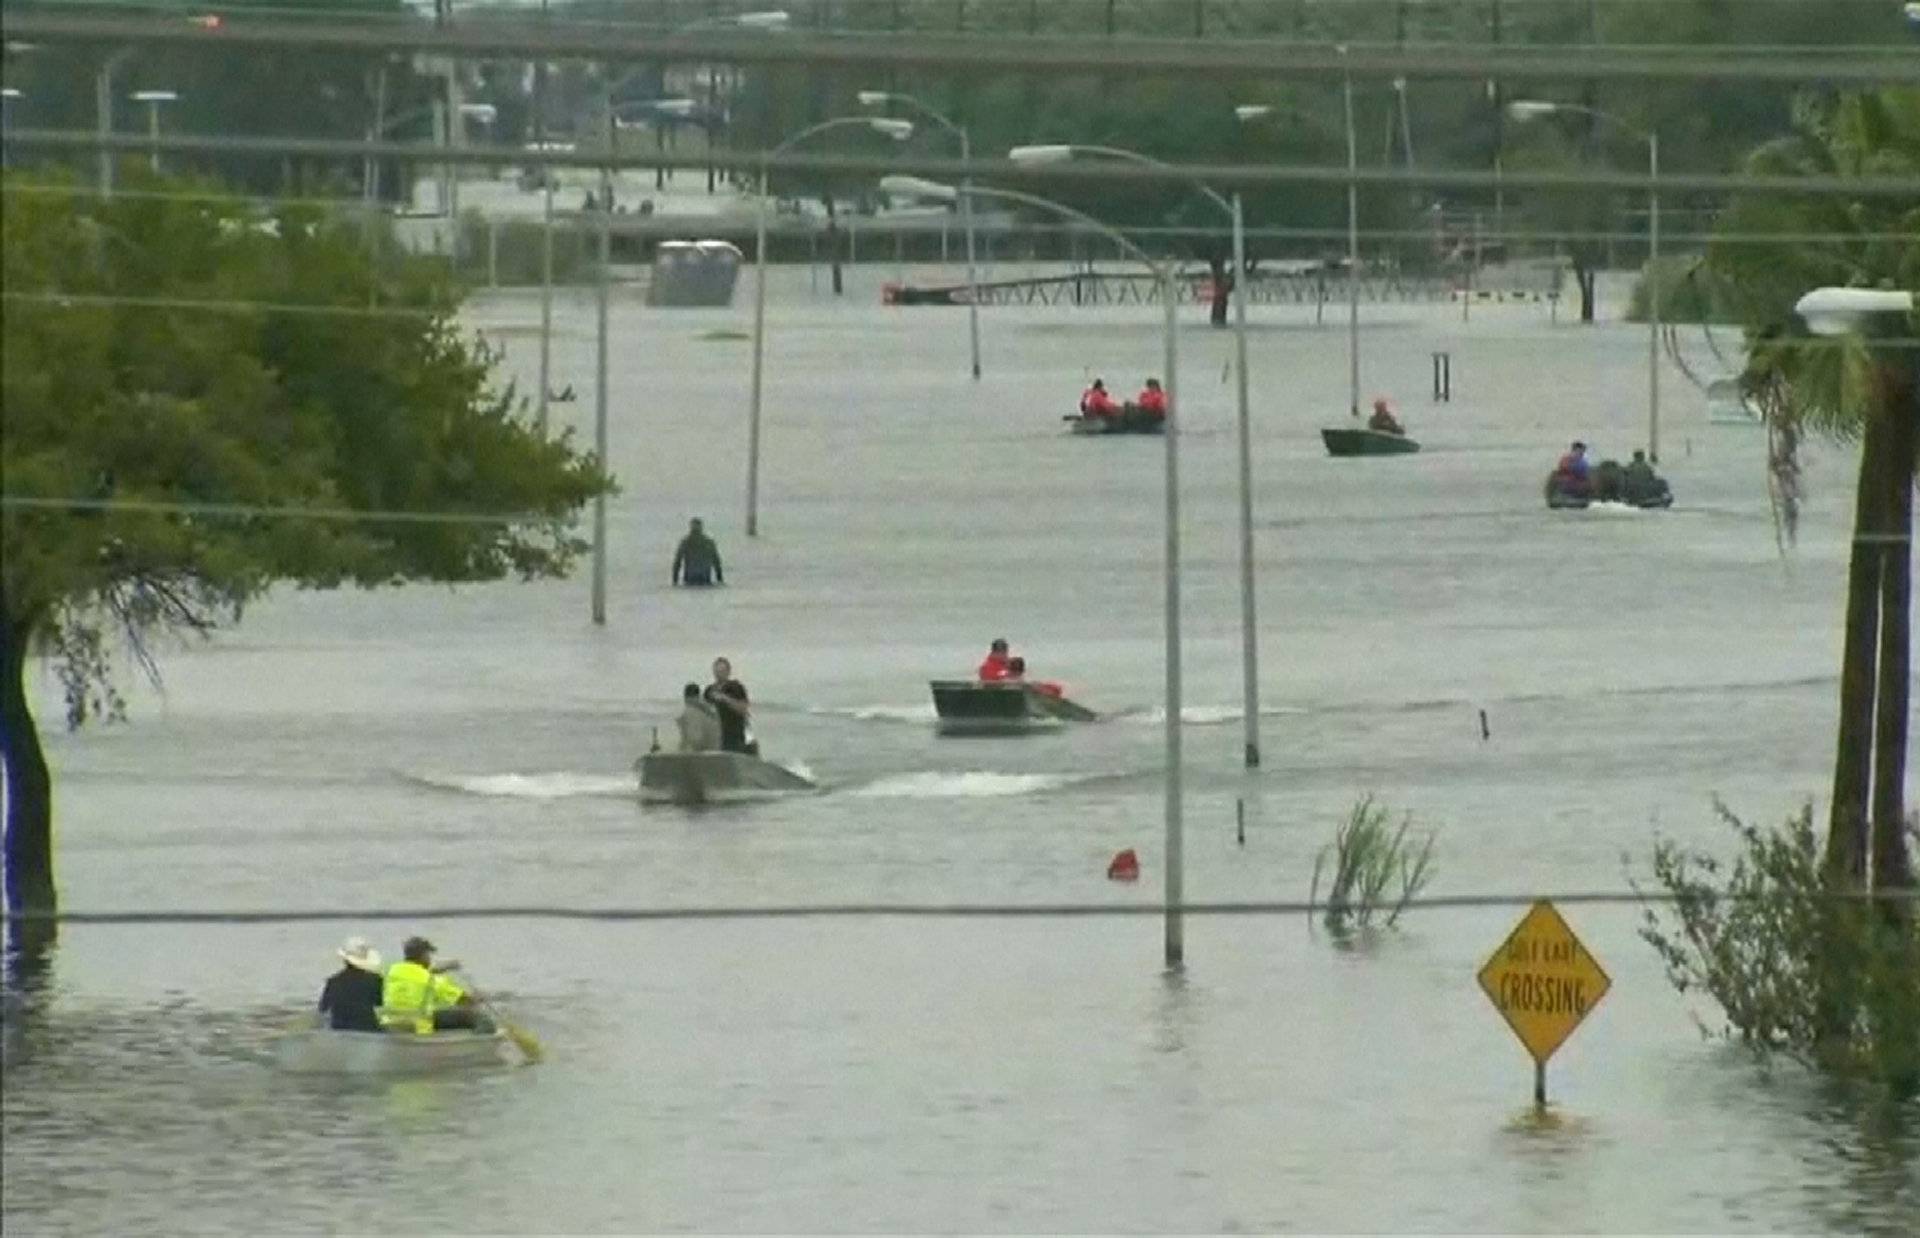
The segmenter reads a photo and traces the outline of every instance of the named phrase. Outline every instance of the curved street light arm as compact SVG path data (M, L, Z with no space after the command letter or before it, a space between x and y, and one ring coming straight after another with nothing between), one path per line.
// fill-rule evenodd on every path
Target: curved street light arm
M1007 189L971 185L957 188L953 192L958 196L981 197L1017 202L1052 212L1081 224L1113 241L1120 247L1139 260L1158 276L1172 269L1167 265L1155 259L1117 230L1097 219L1056 201L1035 195Z
M881 97L880 101L902 106L912 110L956 136L964 148L968 143L967 133L961 126L915 96L889 91L873 92Z
M1181 172L1179 165L1122 148L1091 144L1073 143L1070 148L1076 152L1098 155L1157 169ZM1234 208L1226 198L1203 182L1191 177L1183 176L1189 186L1205 197L1231 218L1234 214Z

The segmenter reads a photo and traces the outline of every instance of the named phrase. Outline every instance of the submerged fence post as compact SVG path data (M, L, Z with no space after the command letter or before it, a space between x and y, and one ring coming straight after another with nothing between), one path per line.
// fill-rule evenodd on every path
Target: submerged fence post
M1450 402L1451 395L1450 376L1450 352L1436 351L1431 354L1432 362L1432 398L1434 402Z

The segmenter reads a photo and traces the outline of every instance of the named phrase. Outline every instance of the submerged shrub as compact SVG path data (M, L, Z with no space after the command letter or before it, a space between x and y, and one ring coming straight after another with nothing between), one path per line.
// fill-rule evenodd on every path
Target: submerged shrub
M1316 856L1309 902L1317 902L1323 870L1328 875L1328 894L1322 918L1328 930L1338 936L1370 927L1378 915L1385 926L1392 927L1410 900L1415 898L1431 877L1435 835L1431 830L1422 838L1409 838L1414 818L1408 813L1394 826L1388 808L1367 795L1357 801L1331 843Z
M1653 877L1673 900L1669 906L1648 906L1640 934L1662 957L1670 980L1681 993L1702 991L1720 1007L1725 1021L1716 1033L1766 1054L1778 1053L1813 1066L1876 1078L1906 1095L1920 1090L1920 937L1913 904L1862 900L1824 866L1811 803L1776 830L1748 825L1716 801L1717 816L1739 837L1740 849L1728 866L1713 855L1661 840L1653 853Z

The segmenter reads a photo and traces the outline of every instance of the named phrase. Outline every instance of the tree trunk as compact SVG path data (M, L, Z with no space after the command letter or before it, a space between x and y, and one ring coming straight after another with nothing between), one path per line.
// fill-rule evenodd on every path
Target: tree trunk
M1574 275L1580 298L1580 323L1590 326L1595 320L1595 296L1596 272L1592 269L1582 266L1575 266Z
M4 758L6 809L4 829L4 890L9 932L8 956L21 959L40 953L55 935L52 919L22 919L23 914L49 916L57 909L52 852L50 775L26 694L25 681L32 624L25 618L11 613L0 595L0 757Z
M832 293L836 296L844 295L843 272L835 202L831 193L823 196L827 217L827 244L829 255Z
M1212 284L1210 307L1210 325L1216 328L1225 328L1228 324L1229 301L1236 281L1228 272L1228 259L1218 254L1208 256L1208 262Z
M1825 860L1828 870L1852 889L1867 885L1868 817L1871 789L1877 641L1884 547L1874 539L1884 529L1882 494L1886 465L1884 420L1870 415L1862 445L1848 581L1835 768Z
M1881 471L1886 487L1882 500L1882 541L1877 548L1881 556L1879 676L1871 818L1873 881L1875 888L1908 888L1915 882L1905 836L1904 784L1908 754L1911 688L1911 590L1914 462L1920 434L1920 375L1912 374L1904 363L1882 366L1886 458Z

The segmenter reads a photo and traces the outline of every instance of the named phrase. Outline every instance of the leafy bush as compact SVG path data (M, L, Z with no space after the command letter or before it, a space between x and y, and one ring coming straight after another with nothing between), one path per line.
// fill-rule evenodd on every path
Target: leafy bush
M1369 795L1357 801L1332 842L1316 856L1309 902L1316 902L1323 870L1329 874L1328 896L1323 915L1325 926L1337 936L1370 927L1376 916L1384 913L1383 925L1391 928L1407 905L1430 880L1435 835L1430 830L1423 839L1409 839L1413 821L1410 812L1394 827L1387 808Z
M1875 1078L1908 1095L1920 1089L1920 938L1911 904L1864 901L1827 872L1809 804L1777 830L1765 831L1745 823L1716 801L1716 812L1742 843L1730 867L1712 855L1662 839L1653 851L1653 876L1674 900L1670 907L1648 907L1640 935L1662 956L1671 982L1683 993L1703 991L1721 1008L1725 1021L1718 1034L1764 1053L1780 1053L1809 1065Z

